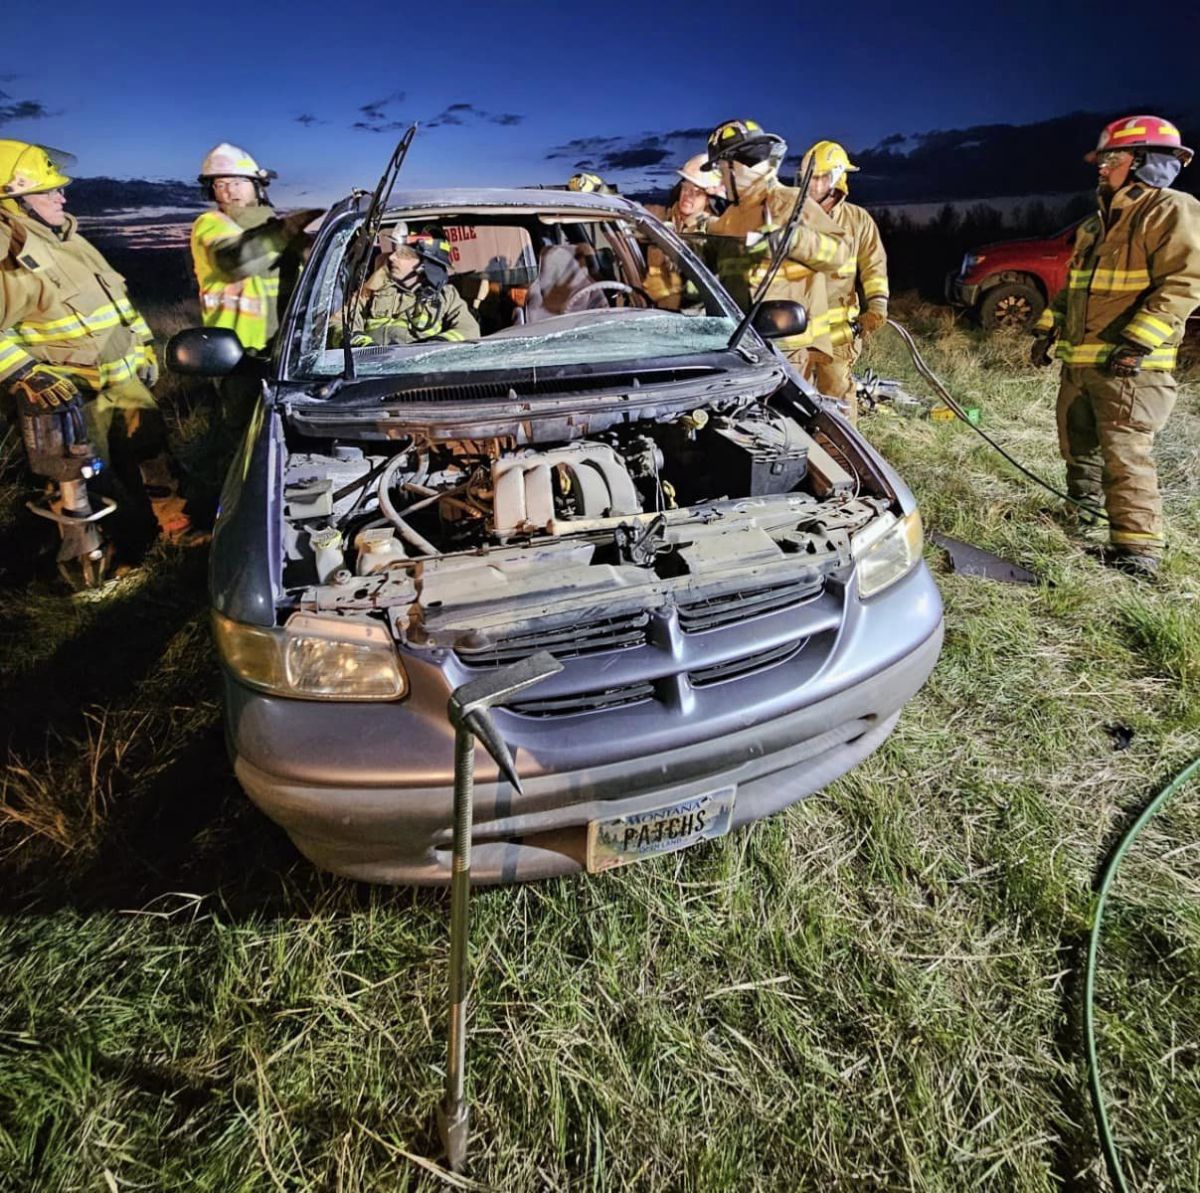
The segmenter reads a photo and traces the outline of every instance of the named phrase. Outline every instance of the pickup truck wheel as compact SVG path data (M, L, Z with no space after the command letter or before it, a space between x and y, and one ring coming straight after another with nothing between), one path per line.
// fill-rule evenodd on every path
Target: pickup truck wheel
M980 300L978 308L981 325L987 330L1002 328L1024 329L1031 326L1041 314L1045 306L1045 301L1040 291L1031 283L1013 282L996 286L986 292Z

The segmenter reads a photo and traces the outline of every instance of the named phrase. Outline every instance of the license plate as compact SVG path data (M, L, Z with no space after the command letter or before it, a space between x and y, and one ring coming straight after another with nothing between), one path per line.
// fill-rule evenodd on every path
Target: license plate
M728 832L731 824L736 787L731 786L639 812L588 822L587 869L593 873L646 858L684 849L701 841L716 838Z

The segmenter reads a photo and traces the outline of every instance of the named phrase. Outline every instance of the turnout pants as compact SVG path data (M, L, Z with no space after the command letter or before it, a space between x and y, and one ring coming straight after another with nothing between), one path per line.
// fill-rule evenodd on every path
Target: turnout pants
M860 354L861 340L852 340L844 344L834 345L831 356L821 352L812 352L809 359L806 376L822 394L839 399L847 404L849 418L852 424L857 425L857 407L856 386L853 375L853 367Z
M91 444L113 475L100 474L98 489L117 499L119 507L114 528L116 538L135 544L149 536L136 508L125 508L148 502L154 521L147 524L151 533L156 522L158 531L171 537L191 525L168 454L165 424L155 397L141 381L133 379L107 388L84 401L84 417Z
M1154 435L1165 426L1176 400L1176 380L1169 372L1145 370L1130 378L1118 378L1097 367L1063 367L1057 403L1057 423L1061 453L1066 463L1068 493L1073 497L1103 505L1110 522L1111 544L1128 552L1159 555L1165 547L1165 530L1157 474L1152 454Z

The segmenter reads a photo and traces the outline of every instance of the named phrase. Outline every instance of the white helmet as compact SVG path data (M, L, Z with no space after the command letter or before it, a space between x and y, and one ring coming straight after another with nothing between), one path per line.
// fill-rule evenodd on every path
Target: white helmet
M275 176L274 172L261 169L255 159L244 150L229 143L221 143L210 150L204 159L198 181L203 183L217 177L246 177L260 183L265 183Z
M715 169L705 169L704 167L708 159L707 153L701 153L692 157L676 172L680 178L690 182L711 195L724 196L724 189L719 172Z

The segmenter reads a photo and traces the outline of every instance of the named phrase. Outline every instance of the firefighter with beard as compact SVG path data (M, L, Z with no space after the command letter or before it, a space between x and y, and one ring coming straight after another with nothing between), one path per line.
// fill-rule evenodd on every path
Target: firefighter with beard
M203 213L193 224L190 243L204 326L232 329L248 353L268 353L278 327L281 277L286 267L294 275L308 241L303 229L322 213L317 209L300 210L281 218L268 202L266 189L274 174L262 168L243 148L222 142L205 155L198 180L217 209ZM225 378L220 385L222 421L228 438L239 436L248 422L261 385L253 376Z
M886 324L889 294L886 255L877 225L866 210L848 201L848 173L857 171L841 144L826 140L812 146L801 161L801 176L813 162L810 194L826 214L846 230L850 245L849 260L826 280L829 309L830 359L814 354L809 363L809 376L820 392L848 403L851 421L857 423L856 385L852 370L861 352L862 340ZM867 307L860 310L859 289Z
M677 172L679 179L667 206L647 205L647 211L672 227L682 236L702 237L717 213L714 205L724 200L724 191L719 172L704 168L707 154L699 154L689 159ZM682 277L672 266L665 253L653 244L646 247L647 268L643 286L662 310L680 310L688 301Z
M151 390L159 374L150 330L129 300L124 279L79 232L76 218L65 211L65 189L72 181L44 146L2 139L0 150L0 388L13 398L24 420L58 416L68 443L83 433L107 468L95 484L101 492L118 482L118 514L107 521L117 545L133 561L154 533L177 543L197 542L168 452L165 423Z
M774 235L785 227L799 198L799 191L780 182L777 169L787 150L786 142L751 120L730 120L716 127L708 138L708 167L720 170L729 207L705 229L717 244L717 269L723 283L743 309L747 309L753 292L769 268ZM817 355L832 361L826 281L851 261L849 236L809 195L782 264L767 293L767 299L788 299L805 305L809 320L805 333L775 342L801 374Z
M1109 523L1108 563L1137 576L1154 576L1165 547L1165 525L1152 448L1155 435L1165 426L1176 401L1175 363L1187 319L1200 303L1200 202L1170 186L1193 155L1172 123L1155 115L1137 115L1113 121L1101 131L1097 148L1084 159L1098 166L1098 212L1083 222L1076 233L1067 284L1041 316L1032 355L1035 365L1049 365L1052 352L1063 364L1056 410L1060 447L1065 462L1070 496L1105 507Z
M365 283L361 303L357 306L352 346L407 344L432 341L461 342L480 338L479 325L456 289L448 283L451 260L451 244L437 229L409 235L402 225L392 231L392 249L385 262Z

